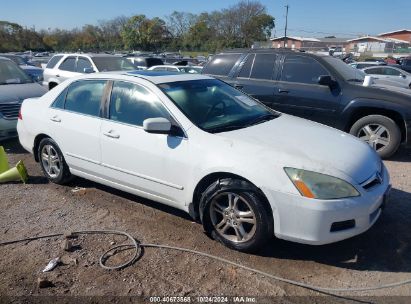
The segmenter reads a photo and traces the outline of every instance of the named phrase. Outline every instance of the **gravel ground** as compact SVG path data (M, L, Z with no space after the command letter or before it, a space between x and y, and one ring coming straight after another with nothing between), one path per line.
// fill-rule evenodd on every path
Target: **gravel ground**
M213 254L276 275L320 286L340 288L373 285L411 279L411 150L402 150L391 160L386 162L391 175L393 188L388 205L379 221L367 232L354 238L334 244L322 246L310 246L272 239L261 253L254 255L235 252L208 238L204 233L201 225L195 223L184 213L132 195L81 179L76 179L67 186L61 186L49 183L43 176L39 166L28 153L21 148L16 140L3 143L12 164L23 159L30 175L28 184L16 183L0 184L0 240L10 240L45 234L79 230L106 229L127 231L142 242L164 244L194 249ZM0 247L0 296L34 296L29 299L49 299L41 296L105 296L97 299L120 301L110 296L249 296L266 297L267 303L285 297L302 296L295 298L287 298L290 303L306 300L306 296L315 296L318 303L326 299L331 302L346 301L342 298L326 297L319 293L275 281L253 273L194 255L173 251L148 248L135 264L120 271L108 271L101 268L98 262L99 256L114 244L120 244L125 238L112 236L85 236L75 240L76 246L72 252L64 252L61 248L63 238L55 238ZM359 296L369 297L380 296L411 296L411 285L396 288L358 293L339 294L353 298ZM63 262L53 271L43 275L41 271L50 260L60 256ZM52 282L54 286L49 288L37 288L37 278L43 278ZM86 193L73 193L72 189L77 186L86 188ZM120 262L120 256L114 256L109 263ZM410 302L411 298L403 298L406 304ZM125 259L129 253L121 253Z

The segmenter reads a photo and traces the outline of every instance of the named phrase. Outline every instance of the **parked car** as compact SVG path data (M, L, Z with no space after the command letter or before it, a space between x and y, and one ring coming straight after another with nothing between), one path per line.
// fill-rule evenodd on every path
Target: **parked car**
M43 80L43 69L42 69L31 64L27 61L21 56L16 55L12 54L0 54L1 57L4 57L12 60L13 61L22 68L25 73L35 81L38 82L42 82Z
M11 60L4 57L0 57L0 140L16 136L17 134L16 129L17 119L22 100L31 97L40 97L47 91L43 87L36 83L20 68Z
M180 73L184 73L197 74L202 72L203 67L191 66L185 66L167 65L161 65L157 66L153 66L147 69L147 70L154 71L167 71Z
M392 86L384 86L381 79L377 87L364 85L365 73L351 67L340 60L327 55L319 56L308 53L299 53L288 50L266 49L258 50L237 50L225 52L215 56L204 68L202 73L215 76L240 89L261 101L276 110L316 121L350 133L369 143L382 157L387 158L396 152L401 143L411 143L411 97L408 90L389 90Z
M397 82L411 89L411 74L401 69L395 67L387 66L380 66L376 67L369 67L362 70L367 74L369 74L378 79L385 79Z
M401 60L401 68L405 71L411 73L411 57L408 57Z
M369 67L375 66L386 65L386 63L385 62L375 61L365 61L363 62L357 62L349 63L349 65L355 68L359 69L363 69Z
M134 56L130 57L125 57L135 65L136 69L141 70L146 70L146 69L151 67L152 66L162 65L164 64L162 59L154 57L153 57Z
M119 71L125 71L136 70L136 67L129 61L125 58L117 56L105 54L57 54L51 58L44 71L44 78L43 85L47 86L50 90L52 89L65 80L83 74L98 72Z
M255 250L263 246L275 235L279 238L307 244L324 244L339 241L361 233L370 228L379 217L390 187L389 174L377 153L361 141L340 131L306 120L273 111L247 95L223 82L206 76L163 72L136 71L128 73L86 75L65 82L38 100L26 99L23 104L18 125L19 138L23 148L33 153L48 180L59 184L67 182L72 175L82 177L184 210L201 222L209 233L229 247L244 251Z

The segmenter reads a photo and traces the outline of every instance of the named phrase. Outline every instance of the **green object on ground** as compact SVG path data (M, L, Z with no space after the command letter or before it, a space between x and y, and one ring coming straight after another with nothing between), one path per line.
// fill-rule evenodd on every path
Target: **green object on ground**
M17 181L21 180L24 183L26 183L28 179L28 174L23 162L19 161L16 166L2 173L0 173L0 183L4 183L13 181Z
M0 146L0 174L10 169L8 162L8 158L6 153L3 147L4 146Z

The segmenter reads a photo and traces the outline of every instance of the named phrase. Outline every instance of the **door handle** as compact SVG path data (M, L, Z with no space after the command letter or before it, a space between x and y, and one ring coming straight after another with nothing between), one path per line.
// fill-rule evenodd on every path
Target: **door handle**
M56 77L60 77L59 73L58 75L57 73Z
M243 85L235 84L234 87L238 89L243 89Z
M283 89L278 89L278 93L288 94L289 92L289 90Z
M120 135L113 132L115 131L111 130L107 132L105 132L102 134L108 137L116 139L120 138Z
M50 118L51 121L56 122L61 122L61 120L58 116L54 116Z

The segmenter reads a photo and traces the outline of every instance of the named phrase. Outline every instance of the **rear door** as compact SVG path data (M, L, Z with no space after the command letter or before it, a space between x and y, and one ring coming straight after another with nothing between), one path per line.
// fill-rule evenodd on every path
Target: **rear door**
M48 116L51 133L50 135L57 143L61 149L70 168L94 175L95 173L99 172L101 160L100 138L101 116L101 104L107 82L106 80L85 80L75 82L63 91L48 110Z
M249 53L241 68L234 83L234 86L271 107L273 106L274 97L274 93L278 88L278 81L275 80L276 76L276 70L275 68L278 55L271 52L272 53L256 53L258 54Z

